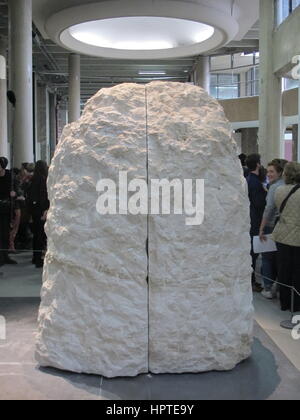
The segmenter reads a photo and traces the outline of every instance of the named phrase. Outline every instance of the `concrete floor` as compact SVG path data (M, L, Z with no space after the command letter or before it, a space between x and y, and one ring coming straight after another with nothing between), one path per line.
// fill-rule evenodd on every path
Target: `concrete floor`
M12 399L41 400L201 400L300 400L300 341L293 340L289 331L281 331L278 326L278 321L286 318L288 314L281 313L277 303L266 301L259 296L255 297L257 320L255 327L255 338L252 357L230 372L213 372L201 374L166 375L141 375L136 378L125 378L107 379L99 376L74 374L51 369L39 369L34 359L34 341L37 325L36 321L39 303L39 291L41 283L41 271L30 265L30 254L24 254L16 257L20 264L2 269L5 275L0 277L0 315L5 316L7 333L6 340L0 340L0 400Z

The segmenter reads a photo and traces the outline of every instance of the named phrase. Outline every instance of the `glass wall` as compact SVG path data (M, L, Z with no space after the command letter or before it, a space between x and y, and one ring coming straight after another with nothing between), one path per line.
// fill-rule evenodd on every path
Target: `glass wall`
M298 88L299 86L299 80L292 79L286 78L284 80L284 90L288 90Z
M246 96L259 96L260 91L259 76L259 67L252 67L246 74L246 86L245 93L246 91Z
M300 0L275 0L276 4L276 21L277 25L280 25L289 15L293 13L296 8L300 6Z
M231 99L240 97L240 74L231 74L223 73L225 74L219 73L221 74L211 74L210 91L211 95L217 99Z

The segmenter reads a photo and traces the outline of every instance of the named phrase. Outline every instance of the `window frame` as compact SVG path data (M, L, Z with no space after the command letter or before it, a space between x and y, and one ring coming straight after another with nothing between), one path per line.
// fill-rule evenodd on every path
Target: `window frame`
M213 95L217 100L234 99L240 98L241 94L241 78L239 73L213 73L212 75L211 73L210 93L212 94L213 89L217 90L216 91L216 95ZM237 89L237 96L235 96L231 98L225 98L220 95L220 90L223 88L228 88ZM221 82L220 79L225 76L230 76L232 80L232 83ZM215 78L215 82L211 83L213 78Z

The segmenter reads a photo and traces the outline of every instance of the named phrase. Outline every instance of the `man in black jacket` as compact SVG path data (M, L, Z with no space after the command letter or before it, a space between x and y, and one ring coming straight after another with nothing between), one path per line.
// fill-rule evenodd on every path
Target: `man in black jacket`
M44 229L44 227L49 207L49 203L47 191L47 182L48 170L47 163L43 161L38 161L35 166L34 174L32 178L30 187L28 189L28 198L27 196L30 211L33 221L33 256L32 263L36 265L37 268L43 268L43 262L42 255L47 243L47 238Z
M11 215L11 210L12 200L17 194L13 191L11 175L10 171L6 170L8 164L8 160L4 157L0 157L0 266L7 264L17 264L17 262L9 258L8 252L9 244L10 223Z
M250 205L250 210L251 228L250 232L251 240L251 251L253 272L252 275L252 283L253 291L257 292L261 292L262 288L256 281L255 273L256 265L258 254L254 254L253 247L253 237L259 235L259 231L265 208L266 204L266 200L267 192L263 186L262 182L259 176L261 167L261 158L259 154L254 154L247 157L246 164L250 172L247 178L249 195Z

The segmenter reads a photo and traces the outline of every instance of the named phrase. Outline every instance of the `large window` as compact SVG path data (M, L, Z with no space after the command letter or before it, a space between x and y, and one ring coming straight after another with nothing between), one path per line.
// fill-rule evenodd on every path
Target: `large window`
M211 85L210 89L211 95L217 99L231 99L240 97L240 78L239 74L211 74Z
M277 25L279 25L291 14L292 14L297 7L300 6L300 0L275 0L276 2L276 20Z
M286 90L294 89L299 87L299 80L292 79L286 78L285 77L284 82L283 89Z
M259 96L260 89L259 88L259 67L252 67L246 74L246 96Z

